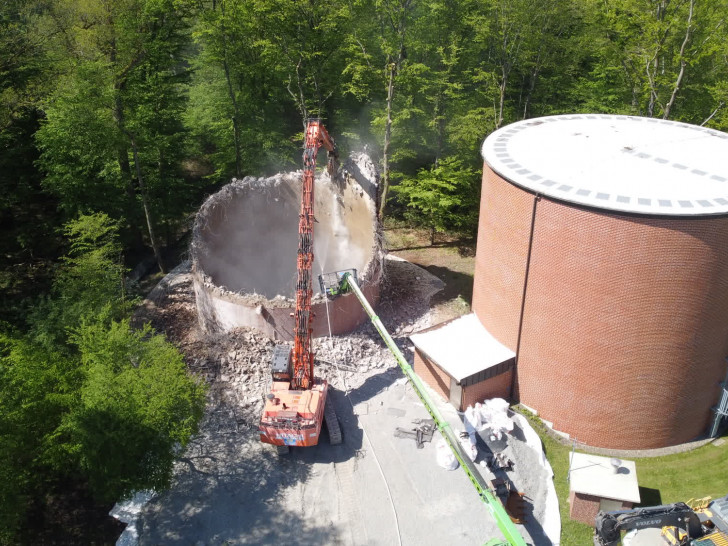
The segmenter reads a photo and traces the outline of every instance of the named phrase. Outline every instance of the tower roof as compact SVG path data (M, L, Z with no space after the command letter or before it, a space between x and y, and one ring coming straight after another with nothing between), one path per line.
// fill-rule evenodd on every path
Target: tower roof
M491 133L482 144L482 154L485 161L494 171L512 183L531 191L572 203L603 209L652 215L687 216L722 215L728 213L728 134L702 127L668 120L628 116L580 114L543 117L516 122Z

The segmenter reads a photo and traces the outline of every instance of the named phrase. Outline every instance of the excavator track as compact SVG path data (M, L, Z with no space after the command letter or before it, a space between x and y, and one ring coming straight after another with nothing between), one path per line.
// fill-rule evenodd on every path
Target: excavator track
M338 445L342 443L342 434L337 416L333 404L331 397L331 390L330 388L327 396L324 409L324 420L328 432L331 445Z

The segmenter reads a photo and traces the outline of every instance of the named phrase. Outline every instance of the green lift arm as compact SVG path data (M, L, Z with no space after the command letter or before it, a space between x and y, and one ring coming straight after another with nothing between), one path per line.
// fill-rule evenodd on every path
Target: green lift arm
M420 378L416 375L360 289L356 281L355 270L348 270L322 276L336 275L336 282L327 284L320 278L321 285L325 290L327 296L338 295L351 291L356 295L375 327L388 347L395 357L404 374L411 382L417 394L435 422L439 430L484 503L496 521L507 542L505 543L498 539L490 540L485 546L509 545L514 546L527 546L523 538L511 520L502 504L492 491L464 450L448 422L444 419L426 391Z

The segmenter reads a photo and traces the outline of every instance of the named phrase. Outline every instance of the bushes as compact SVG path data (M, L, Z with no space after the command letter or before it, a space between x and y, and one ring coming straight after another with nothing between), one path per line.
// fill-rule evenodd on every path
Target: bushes
M48 483L69 478L88 482L98 500L113 501L137 489L164 488L169 484L175 455L194 435L205 405L205 386L187 374L180 352L147 325L140 330L131 329L128 317L130 306L124 297L123 278L115 225L103 215L82 216L66 228L72 247L56 277L52 293L40 301L33 314L31 331L24 333L0 324L0 530L0 543L12 541L32 500L42 499Z

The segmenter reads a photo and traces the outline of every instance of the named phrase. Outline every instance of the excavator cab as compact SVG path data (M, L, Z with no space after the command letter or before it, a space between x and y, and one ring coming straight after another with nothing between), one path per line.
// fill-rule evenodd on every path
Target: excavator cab
M351 288L347 279L352 278L358 285L357 269L347 269L338 271L319 275L319 282L321 290L329 299L333 299L341 295L351 292Z
M274 381L291 381L291 349L290 345L280 344L275 346L271 361L271 366L272 376Z

